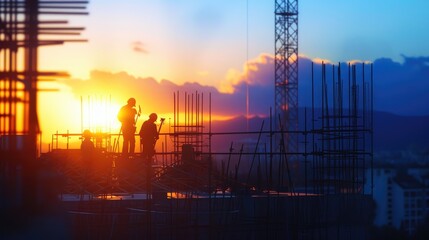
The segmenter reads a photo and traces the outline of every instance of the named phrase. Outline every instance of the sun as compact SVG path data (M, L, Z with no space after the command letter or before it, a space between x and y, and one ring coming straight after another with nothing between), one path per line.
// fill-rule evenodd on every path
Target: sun
M81 121L82 129L87 129L94 133L109 133L119 128L119 123L116 116L118 111L121 105L117 103L108 96L89 96L86 98L81 98L81 113L82 119Z

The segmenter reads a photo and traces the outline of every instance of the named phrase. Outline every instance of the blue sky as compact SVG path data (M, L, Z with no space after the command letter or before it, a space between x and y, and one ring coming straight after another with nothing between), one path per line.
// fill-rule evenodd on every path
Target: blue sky
M429 36L427 29L429 22L426 11L429 6L429 1L421 0L400 1L396 0L356 0L340 1L330 0L314 1L300 1L300 52L308 56L330 59L336 62L356 59L373 61L378 58L385 57L398 61L402 61L401 54L409 56L429 56L429 47L427 43Z
M239 69L247 60L257 57L262 53L274 53L274 0L124 0L120 1L104 0L91 0L88 6L90 16L72 18L70 24L87 27L82 36L90 41L85 44L68 44L60 49L68 59L76 59L62 62L45 60L49 66L67 70L77 77L88 77L91 70L125 71L140 77L153 76L159 79L168 79L180 83L191 81L206 82L211 85L219 86L219 82L227 75L229 69ZM426 29L429 23L426 11L429 7L429 1L421 0L400 1L396 0L352 0L344 1L324 0L299 1L299 53L309 57L327 59L333 62L355 60L364 60L373 61L378 58L385 57L399 62L403 61L401 54L408 56L429 56L429 33ZM133 51L133 46L138 46L141 52Z

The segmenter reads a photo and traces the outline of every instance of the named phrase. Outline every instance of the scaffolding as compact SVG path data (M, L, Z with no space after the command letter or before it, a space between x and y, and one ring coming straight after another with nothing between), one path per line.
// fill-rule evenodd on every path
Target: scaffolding
M373 157L373 106L372 93L373 77L372 64L353 64L335 66L322 63L320 69L316 69L312 64L312 81L313 85L311 115L311 130L309 134L311 145L311 158L312 166L311 177L307 175L307 179L313 181L312 192L319 194L350 194L363 193L363 186L368 178L365 174L367 168L371 166ZM318 94L314 92L317 83L321 90ZM318 77L314 74L316 70L321 70Z
M192 149L187 149L194 152L196 157L201 157L203 152L210 152L210 139L204 139L206 136L210 137L210 134L206 135L204 129L207 133L211 133L210 124L206 129L204 123L210 123L210 118L205 122L204 115L211 117L210 112L205 114L204 103L204 94L196 92L194 93L189 93L185 92L183 98L184 101L181 105L180 96L180 92L174 92L174 117L173 124L171 127L173 132L172 137L174 147L174 151L178 153L182 152L182 147L192 147ZM211 111L211 94L208 104L209 111Z
M122 218L122 225L116 227L117 234L124 234L132 229L136 235L177 239L184 235L195 234L196 238L213 236L221 231L226 240L239 236L281 238L298 237L302 239L363 239L368 238L372 192L365 192L363 185L372 181L366 170L372 168L372 64L332 65L323 64L312 68L312 105L309 111L304 111L302 128L297 131L273 130L262 122L258 131L228 132L212 132L210 98L205 102L202 93L184 94L174 93L174 120L168 131L161 134L162 151L157 152L151 174L138 153L127 163L119 161L119 154L106 152L98 161L105 163L98 172L85 178L81 176L85 167L70 164L71 168L80 170L66 170L67 165L62 163L63 172L71 178L69 187L63 189L62 199L71 211L71 216L79 229L76 234L88 233L80 220L91 221L87 218L102 219L111 224L114 218ZM282 139L285 134L295 135L302 143L297 152L289 152L282 148L278 151L271 151L273 138ZM302 172L293 172L288 160L291 155L302 162ZM61 155L54 162L68 161L78 163L79 152L75 151L75 156ZM108 207L101 211L90 207L96 201L107 201ZM115 199L127 200L115 205ZM146 228L137 230L139 224ZM64 150L63 155L72 153ZM221 147L215 147L220 141Z
M0 2L0 56L2 60L0 68L0 133L7 143L7 151L14 151L22 148L15 136L26 136L29 140L25 150L31 150L33 157L37 146L37 136L40 132L37 114L37 93L42 90L38 88L38 81L50 81L57 77L68 76L63 72L51 72L39 71L37 62L38 56L38 48L42 46L60 45L69 42L81 42L86 40L71 38L67 39L61 38L55 39L51 36L68 36L79 35L84 28L76 27L66 27L67 21L63 20L39 20L39 16L88 14L84 11L87 1L34 1L11 0Z
M0 5L0 186L0 194L11 199L5 203L7 212L1 216L2 222L6 223L14 216L22 216L21 221L25 221L38 214L39 205L48 204L39 199L37 190L45 187L37 180L41 171L37 162L40 152L38 145L40 130L37 107L38 103L38 95L40 91L39 82L67 76L65 72L58 72L40 71L38 67L38 48L44 46L58 45L68 42L81 42L85 40L74 38L84 29L79 27L67 27L67 20L42 20L40 16L75 15L87 14L85 8L88 1L75 1L1 0Z

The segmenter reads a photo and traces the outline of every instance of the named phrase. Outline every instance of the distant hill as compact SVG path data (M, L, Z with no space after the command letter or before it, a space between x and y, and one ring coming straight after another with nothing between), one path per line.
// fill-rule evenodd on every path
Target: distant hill
M429 116L401 116L389 113L374 111L374 148L375 152L380 151L415 150L429 150ZM262 122L264 123L263 130L268 132L270 128L269 118L254 117L247 122L244 117L238 117L227 121L212 121L212 132L244 132L248 130L252 132L259 132L262 126ZM216 148L220 148L227 151L231 142L239 143L245 141L250 141L257 142L258 133L242 136L231 135L227 138L213 136L213 143ZM300 130L305 129L301 120L300 125ZM265 134L262 138L266 139Z
M401 116L383 112L374 112L374 146L376 151L385 150L407 150L429 149L429 116Z

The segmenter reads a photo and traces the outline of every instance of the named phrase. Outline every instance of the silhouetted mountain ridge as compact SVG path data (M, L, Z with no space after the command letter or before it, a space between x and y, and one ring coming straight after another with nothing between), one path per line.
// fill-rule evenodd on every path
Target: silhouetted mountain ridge
M403 116L381 111L374 111L374 151L390 151L413 150L429 150L429 116ZM263 131L269 131L270 127L270 119L267 117L255 117L251 118L247 121L243 115L227 121L212 121L212 132L259 132L263 124ZM231 135L226 143L223 139L213 143L221 143L222 148L234 141L242 141L242 138ZM248 138L253 140L257 139L257 134L251 134ZM304 121L300 121L300 130L304 129Z
M376 151L384 150L388 151L399 150L407 150L429 149L429 116L405 116L397 115L385 112L374 112L374 146Z

